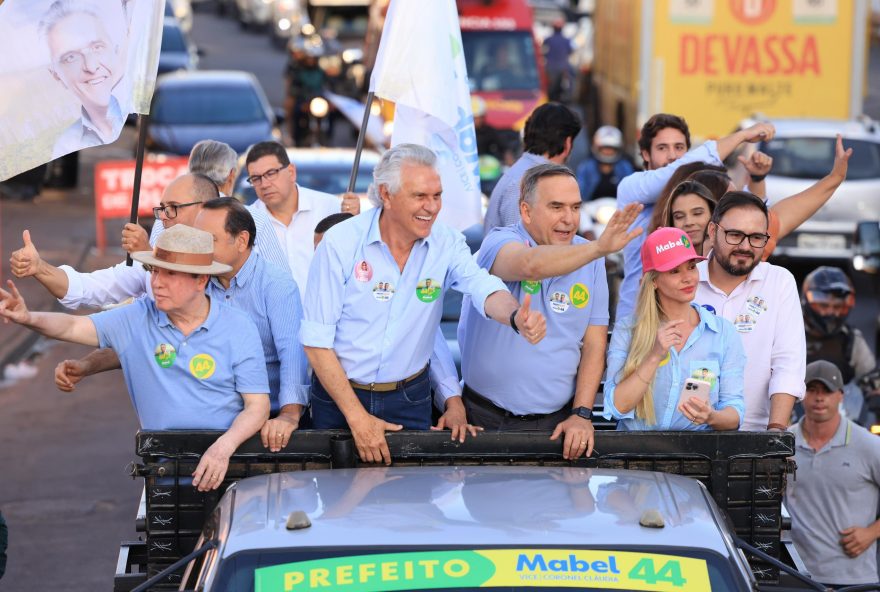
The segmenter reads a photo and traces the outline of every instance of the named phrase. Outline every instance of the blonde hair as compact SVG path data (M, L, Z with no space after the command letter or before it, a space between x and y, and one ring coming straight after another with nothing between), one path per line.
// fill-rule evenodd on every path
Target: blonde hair
M633 317L632 333L628 355L623 370L622 381L635 374L642 363L649 355L654 345L660 325L662 312L654 282L658 275L658 271L648 271L643 275L638 295L635 313ZM653 400L653 381L646 385L645 394L636 406L636 417L644 421L649 425L657 424ZM641 379L640 375L636 375L637 379Z

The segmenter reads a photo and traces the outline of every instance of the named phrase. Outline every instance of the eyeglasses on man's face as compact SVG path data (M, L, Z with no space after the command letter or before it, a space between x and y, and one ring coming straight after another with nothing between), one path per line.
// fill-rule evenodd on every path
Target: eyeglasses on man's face
M201 201L195 201L193 202L178 204L170 204L163 206L153 208L154 217L159 220L162 213L168 219L173 219L177 217L178 209L202 203Z
M719 224L715 224L724 232L725 240L729 245L736 246L741 245L744 240L748 239L749 245L754 248L762 248L766 245L770 238L769 234L763 233L755 233L747 234L738 230L730 230L726 229Z
M283 166L271 169L270 169L260 175L252 175L246 178L247 182L253 186L259 185L263 181L270 182L275 179L280 172L286 168L286 166Z

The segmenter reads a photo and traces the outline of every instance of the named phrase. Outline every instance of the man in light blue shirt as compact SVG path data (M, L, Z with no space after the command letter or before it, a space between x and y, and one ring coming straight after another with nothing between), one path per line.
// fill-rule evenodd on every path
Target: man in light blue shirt
M640 203L646 206L635 222L646 231L640 238L631 242L623 249L624 261L624 277L621 287L615 318L622 319L632 314L642 273L640 254L640 248L648 231L655 204L663 197L661 193L677 168L684 164L700 161L719 166L743 142L767 141L773 138L774 128L770 123L759 123L715 141L709 141L692 150L688 125L684 119L675 115L661 113L653 115L643 126L639 139L639 146L646 170L634 173L624 178L618 186L617 197L618 208L623 208L632 203Z
M529 298L533 310L542 312L548 323L548 337L533 348L516 338L507 328L479 317L465 296L457 335L462 349L463 397L470 422L491 430L534 429L553 431L552 440L564 434L563 453L566 459L591 454L593 441L592 408L603 372L609 314L604 255L618 250L642 231L626 232L641 207L633 204L626 213L616 212L599 240L592 243L576 235L581 202L578 184L571 170L559 164L542 164L528 170L522 178L521 223L492 230L484 240L476 262L505 281L513 296Z
M309 272L310 289L305 296L302 341L314 372L311 395L313 425L320 429L350 427L362 461L391 463L384 432L389 430L429 428L431 403L427 368L440 322L444 291L451 287L471 296L476 309L536 344L546 331L544 316L521 307L502 282L475 264L462 234L435 222L441 206L442 185L436 168L437 156L424 146L403 143L386 152L374 170L370 196L376 208L330 228L319 246ZM464 434L469 428L460 396L445 400L445 412L437 425Z
M11 293L0 289L0 316L28 327L48 337L88 345L112 348L120 359L130 395L143 429L159 430L182 429L226 430L203 455L194 473L193 484L201 491L217 488L223 481L230 457L241 443L258 431L269 416L269 391L265 362L256 327L244 313L208 298L205 289L209 276L230 271L229 266L213 261L213 238L209 234L181 224L163 234L153 252L138 252L132 256L149 267L155 300L143 297L132 304L86 317L66 314L29 312L20 294L10 282Z
M568 160L574 139L581 130L581 121L570 109L558 103L547 103L536 108L526 122L524 130L524 151L520 158L505 172L492 191L483 226L487 235L493 228L515 224L520 221L520 182L525 172L536 165L550 163L563 164Z

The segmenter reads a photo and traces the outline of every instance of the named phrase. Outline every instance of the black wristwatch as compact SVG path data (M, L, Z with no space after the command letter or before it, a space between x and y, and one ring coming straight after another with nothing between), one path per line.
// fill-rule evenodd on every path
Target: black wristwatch
M580 406L581 407L576 407L572 409L571 414L576 415L587 420L591 420L593 416L593 411L591 408Z
M515 322L515 317L519 309L517 307L511 314L509 320L511 328L513 329L516 334L519 334L520 332Z

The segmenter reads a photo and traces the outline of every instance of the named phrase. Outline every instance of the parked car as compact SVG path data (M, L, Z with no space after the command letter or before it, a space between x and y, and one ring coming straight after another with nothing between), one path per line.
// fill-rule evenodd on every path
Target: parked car
M164 21L162 39L159 57L158 73L163 74L179 70L196 70L199 60L199 54L195 46L181 29L176 18L166 17Z
M355 150L348 148L287 148L288 157L296 168L297 184L314 190L337 195L346 192L354 159ZM362 211L372 207L365 196L372 179L372 173L381 156L373 150L364 150L361 155L358 173L353 192L365 195L361 200ZM239 175L236 181L233 195L248 205L258 199L255 190L247 181L247 172L244 166L244 155L239 162Z
M238 18L239 25L244 29L253 28L251 29L264 28L270 21L272 4L277 0L235 0L235 4Z
M777 119L770 121L776 126L776 134L772 141L759 144L758 149L774 158L773 167L766 179L767 195L770 203L798 193L829 173L834 159L836 134L842 134L845 148L854 148L849 163L847 180L840 186L829 201L811 218L779 242L774 257L807 262L830 261L847 266L853 257L853 237L859 220L880 220L880 202L876 199L880 191L880 130L877 123L866 119L849 120Z
M159 76L151 107L151 120L147 140L147 149L153 152L163 152L178 155L188 155L193 145L203 139L210 138L227 143L239 153L256 142L280 138L275 115L257 79L251 73L238 71L184 71Z

